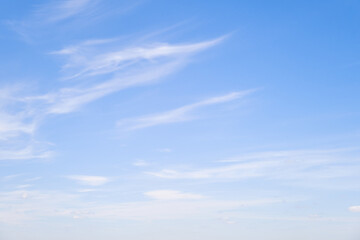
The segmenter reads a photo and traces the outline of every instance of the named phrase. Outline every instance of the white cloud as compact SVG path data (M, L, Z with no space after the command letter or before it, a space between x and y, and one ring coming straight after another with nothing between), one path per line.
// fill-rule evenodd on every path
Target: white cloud
M186 64L190 55L220 43L224 37L218 39L190 44L160 44L141 46L122 47L115 39L89 40L56 53L70 57L64 67L75 69L77 78L84 76L95 76L99 77L80 84L66 84L68 87L61 87L54 91L39 95L30 96L23 93L25 88L13 87L0 89L0 160L48 158L52 156L52 152L46 149L45 144L37 143L34 139L35 134L41 124L49 115L70 113L78 110L85 105L106 96L128 88L154 83L177 70ZM60 4L64 7L55 7L67 9L73 7L78 10L89 1L67 1Z
M85 21L93 20L95 16L98 18L102 11L99 11L102 0L49 0L42 4L33 4L33 10L20 19L14 20L7 20L6 22L9 27L21 37L24 41L32 43L37 43L45 41L51 36L58 34L62 30L68 30L70 25L72 27L80 22Z
M93 186L98 186L103 185L109 182L110 180L109 178L101 176L97 176L79 175L74 175L66 177L68 178L77 181L79 184Z
M57 1L53 0L43 5L37 9L32 17L33 21L37 21L40 23L53 23L68 19L81 13L87 10L90 10L90 7L94 7L99 0L67 0Z
M349 206L349 211L354 212L360 212L360 206L351 206L350 208Z
M23 189L28 188L34 186L30 184L23 184L21 185L16 186L17 189Z
M345 152L349 151L358 150L356 149L348 148L344 148L340 149L336 148L337 149L314 150L292 150L274 151L256 152L245 154L227 159L221 160L217 162L241 162L253 160L270 159L282 159L291 162L299 161L304 160L311 158L312 160L316 159L318 161L328 161L331 156L336 154Z
M214 200L203 198L192 201L185 197L174 199L174 201L159 201L155 200L127 202L110 202L92 201L87 198L84 198L82 193L74 194L70 194L58 191L33 191L20 190L9 192L0 192L0 207L1 211L0 218L0 222L8 223L20 223L26 221L33 221L47 217L56 217L79 218L101 219L114 220L118 219L137 220L158 220L198 218L218 218L220 212L229 211L244 208L254 207L281 203L280 199L259 199L239 201Z
M157 151L165 153L169 153L172 152L172 149L168 148L160 148L162 149L158 149Z
M156 200L195 200L204 198L205 197L199 194L188 193L184 193L179 191L171 190L156 190L154 191L145 192L144 194L149 197Z
M5 181L10 181L18 178L24 175L22 174L12 174L14 175L9 175L2 177L2 180Z
M60 33L67 34L77 26L77 28L81 28L86 25L90 26L89 23L98 21L102 18L107 18L111 15L120 15L129 12L141 3L141 1L118 1L116 5L107 3L109 1L97 0L49 0L42 4L33 4L33 10L24 17L16 20L6 20L7 26L20 35L25 42L38 43L44 40L48 42L49 37Z
M34 177L32 178L27 179L24 181L28 182L32 182L37 181L43 178L41 177Z
M18 224L24 221L32 221L41 217L46 216L59 216L59 209L64 208L65 204L71 202L75 205L77 196L70 194L60 192L52 191L40 191L18 190L16 191L4 192L0 192L0 207L1 211L0 218L0 222L8 224Z
M77 110L82 106L105 96L131 87L153 83L166 76L174 72L187 63L188 57L192 54L213 46L221 42L224 37L218 39L191 44L174 45L166 44L143 47L135 47L121 48L116 45L108 46L108 43L114 44L112 40L107 40L87 41L76 46L72 46L53 53L68 56L68 59L63 68L66 70L73 70L73 73L67 78L76 78L96 76L101 78L94 78L95 83L91 84L82 84L82 87L73 86L75 87L61 88L59 91L27 99L32 100L41 99L47 103L47 113L54 114L60 114L72 112Z
M181 64L178 62L171 62L165 64L147 69L141 68L137 71L132 73L128 73L127 76L116 76L111 79L87 88L66 88L62 89L58 92L44 96L49 105L47 112L50 114L61 114L73 112L77 110L84 105L110 94L114 93L127 88L152 83L169 74L176 70Z
M17 86L15 85L11 87L5 87L0 90L0 160L10 160L33 159L40 159L52 157L52 152L46 149L48 144L38 142L33 139L41 118L41 114L37 110L35 106L30 105L23 99L22 95L25 87Z
M17 160L36 159L46 159L51 157L54 153L45 149L36 149L36 146L31 145L30 144L26 147L21 149L7 150L1 150L0 148L0 160Z
M142 167L150 165L145 161L143 160L138 160L134 162L133 165L138 167Z
M165 169L155 172L148 172L148 174L161 178L176 179L230 179L253 178L277 179L288 180L284 183L288 184L290 180L294 181L311 179L313 181L311 185L316 186L314 180L326 181L330 179L353 178L357 177L360 170L360 166L355 159L347 154L355 149L331 149L329 150L305 150L269 152L264 152L248 154L241 156L216 162L214 167L210 168L203 168L187 170Z
M0 112L0 140L6 140L10 138L17 137L18 135L25 134L31 134L34 132L35 128L35 124L33 123L26 123L23 116L20 114L13 114L15 115L8 114L4 112Z
M84 193L93 192L97 191L97 189L81 189L77 191L80 193Z
M202 101L187 105L165 112L157 114L135 118L127 119L118 121L117 126L124 128L128 130L132 130L144 128L158 125L179 122L188 121L194 118L191 113L199 108L211 105L223 103L235 100L246 96L255 90L245 90L247 91L234 92L224 95L207 99Z
M175 58L183 58L197 52L204 50L220 43L225 37L221 37L216 39L192 44L170 44L166 43L158 44L152 44L145 46L128 47L118 50L119 47L110 47L111 51L107 50L107 52L99 51L101 46L107 43L112 43L117 40L111 39L106 39L91 41L87 41L74 46L67 47L51 53L68 57L67 63L63 66L63 70L74 71L71 75L66 77L67 79L78 78L85 76L94 76L112 73L126 69L138 64L156 60L159 61L168 61Z
M26 104L23 103L21 98L19 98L20 92L21 90L19 86L15 86L11 87L5 87L0 90L0 141L6 140L17 137L23 134L27 135L31 135L34 133L36 125L36 120L32 113L32 109L26 108Z
M325 217L317 215L301 216L279 216L279 214L275 215L254 215L256 214L242 215L238 214L234 213L236 214L231 214L232 218L232 219L249 221L250 220L258 220L273 221L277 221L296 222L294 221L303 222L330 222L335 223L333 222L350 223L358 223L360 219L356 218L342 217ZM220 219L226 222L226 220L230 218L228 217L224 217Z
M237 222L235 221L230 218L226 216L225 217L221 217L220 220L225 223L228 224L234 224Z
M149 172L149 174L158 177L162 178L177 179L195 179L218 178L242 178L259 177L263 175L262 172L265 168L270 168L274 167L279 166L279 162L271 162L254 163L240 164L236 164L225 166L210 168L203 169L190 171L180 171L165 169L158 172Z

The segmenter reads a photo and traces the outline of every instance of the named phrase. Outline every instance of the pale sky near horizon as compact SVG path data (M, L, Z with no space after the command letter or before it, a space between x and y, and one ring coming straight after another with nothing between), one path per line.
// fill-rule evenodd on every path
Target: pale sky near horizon
M69 0L3 1L0 11L0 240L98 240L140 240L145 239L170 240L289 240L319 239L336 240L360 240L360 29L360 2L355 0L305 1L255 0L189 1L142 0L136 1L112 0Z

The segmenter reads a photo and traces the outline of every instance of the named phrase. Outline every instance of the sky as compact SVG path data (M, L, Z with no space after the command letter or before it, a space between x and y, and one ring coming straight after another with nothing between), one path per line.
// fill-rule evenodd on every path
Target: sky
M353 0L308 1L254 0L195 1L135 0L68 0L8 1L2 0L0 12L0 240L77 240L81 239L132 240L154 239L163 240L240 240L301 240L305 239L356 240L360 239L360 29L360 2Z

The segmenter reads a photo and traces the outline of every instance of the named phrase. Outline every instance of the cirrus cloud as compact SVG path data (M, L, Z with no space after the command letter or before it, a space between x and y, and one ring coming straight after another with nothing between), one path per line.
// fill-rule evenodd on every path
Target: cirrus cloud
M179 191L171 190L157 190L153 191L145 192L144 194L149 197L156 200L195 200L204 198L204 196L199 194L188 193L184 193Z
M99 176L79 175L74 175L70 176L67 176L68 179L74 180L80 184L83 185L96 186L100 186L105 184L109 182L111 180L107 177Z

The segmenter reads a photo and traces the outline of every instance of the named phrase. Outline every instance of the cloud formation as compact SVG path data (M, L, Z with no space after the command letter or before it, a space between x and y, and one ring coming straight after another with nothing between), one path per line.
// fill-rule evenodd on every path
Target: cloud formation
M84 185L93 186L100 186L110 182L110 179L108 177L98 176L79 175L73 175L71 176L67 176L68 179L74 180L80 184Z
M36 130L40 122L41 117L35 106L28 103L22 96L24 87L14 85L12 86L3 87L0 91L0 160L11 160L34 159L42 159L52 156L52 151L48 150L49 144L36 141L35 136Z
M349 211L354 212L360 212L360 206L351 206L350 208L349 206Z
M356 152L357 149L332 149L328 150L306 150L280 151L262 152L247 154L232 158L216 162L216 165L222 164L211 168L203 168L192 170L183 170L165 169L155 172L148 172L150 175L161 178L174 179L243 179L248 178L285 179L290 180L311 179L324 180L336 178L337 179L353 177L357 177L360 170L360 166L355 159L347 156L348 152Z
M34 221L48 217L61 217L69 219L80 219L84 218L93 219L103 219L112 220L121 219L142 221L153 220L186 219L190 217L205 217L216 218L220 212L267 205L279 204L282 200L268 198L233 201L223 200L218 200L195 197L184 193L175 192L180 196L171 199L160 197L160 200L174 200L172 201L158 201L159 199L144 201L123 202L113 201L109 202L95 201L91 201L81 197L83 193L72 194L59 191L44 191L16 190L18 191L0 192L0 208L5 209L1 212L0 219L0 223L15 224L22 223L26 221ZM150 195L154 195L159 196L158 192Z
M156 60L160 61L164 60L168 61L175 58L182 58L216 45L223 41L225 36L212 40L190 44L171 44L165 43L147 44L143 46L132 46L122 49L111 47L111 51L101 51L93 48L105 45L112 45L117 42L116 39L109 39L89 40L79 44L67 47L51 53L64 56L69 59L62 69L74 73L64 78L69 79L102 75L112 73L127 68L127 69L137 64Z
M126 119L118 121L117 126L124 129L129 130L133 130L150 127L158 125L171 123L189 121L195 118L191 115L197 109L211 105L219 104L232 101L246 96L255 91L253 90L247 90L245 91L237 92L233 92L225 95L214 97L198 102L180 107L172 110L161 113L146 116L135 118Z
M173 45L169 44L157 45L145 47L131 47L118 50L119 46L107 45L112 40L87 41L76 46L72 46L53 53L63 55L67 55L69 58L63 68L70 69L74 69L75 73L70 78L76 78L96 76L101 78L96 78L91 81L87 80L90 84L83 83L79 86L68 87L59 89L59 91L27 99L32 100L44 100L48 106L46 112L50 114L60 114L69 113L77 110L82 106L105 96L128 88L153 83L174 72L186 64L190 55L213 46L221 42L225 37L218 38L218 39L191 44ZM98 55L96 52L102 52ZM84 49L85 45L86 51Z
M19 96L20 87L16 86L3 87L0 91L0 141L4 140L18 136L22 134L31 134L35 131L36 123L31 117L32 113L32 109L25 108L24 103Z
M53 155L53 151L48 150L43 148L35 148L37 147L30 144L24 148L20 149L17 148L9 150L1 150L0 148L0 160L17 160L36 159L44 159L49 158Z
M166 76L173 73L180 68L186 65L191 55L220 43L225 37L221 37L213 40L187 44L172 44L166 43L135 46L124 46L114 39L90 40L63 49L53 54L66 55L67 58L63 68L75 70L70 78L81 81L63 82L58 89L44 94L25 94L24 87L11 86L0 91L0 144L0 160L23 159L46 158L51 156L51 151L47 150L45 143L38 143L35 138L35 134L43 122L50 115L66 114L80 110L85 105L111 94L133 87L156 83ZM65 9L71 6L80 8L89 1L67 1Z
M144 167L149 165L149 163L145 161L140 159L141 160L135 160L137 161L133 162L133 165L137 167Z
M71 0L55 1L53 0L46 4L45 4L35 11L35 17L49 23L53 23L67 19L79 14L84 11L89 10L90 6L94 6L98 0Z
M149 197L156 200L192 200L201 199L205 197L199 194L188 193L184 193L179 191L171 190L157 190L153 191L145 192L144 194Z

